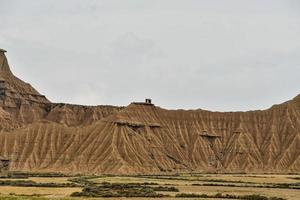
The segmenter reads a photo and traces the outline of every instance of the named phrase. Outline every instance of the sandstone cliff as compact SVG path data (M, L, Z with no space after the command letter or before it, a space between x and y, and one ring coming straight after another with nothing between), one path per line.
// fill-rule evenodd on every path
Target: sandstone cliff
M0 155L11 159L12 163L11 170L38 171L57 171L73 173L81 172L86 173L150 173L183 171L206 172L271 172L284 173L300 171L300 95L289 101L262 111L238 112L213 112L202 110L167 110L151 104L139 103L133 103L126 107L102 106L86 106L52 103L28 84L15 77L10 70L4 51L0 50Z

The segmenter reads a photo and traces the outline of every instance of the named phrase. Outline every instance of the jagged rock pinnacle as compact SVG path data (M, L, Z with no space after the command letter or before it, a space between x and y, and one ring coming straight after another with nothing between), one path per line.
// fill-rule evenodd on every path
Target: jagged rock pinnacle
M49 103L49 102L46 97L42 95L29 84L14 76L10 69L6 55L5 56L6 51L2 49L0 49L0 104L4 107L8 107L13 108L15 109L20 107L20 105L26 105L35 103L38 104L45 104Z
M0 48L0 71L1 75L3 73L9 74L7 73L11 74L11 71L6 57L5 54L7 51L3 49Z
M6 53L8 51L5 50L0 48L0 52L2 52Z

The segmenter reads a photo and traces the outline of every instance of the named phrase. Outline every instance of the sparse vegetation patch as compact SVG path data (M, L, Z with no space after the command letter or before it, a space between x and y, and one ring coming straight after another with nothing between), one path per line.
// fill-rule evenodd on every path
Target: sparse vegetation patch
M176 188L172 187L165 187L161 186L157 187L152 187L148 185L131 183L133 184L119 184L113 183L115 184L107 183L103 183L99 186L93 186L91 185L85 186L82 192L76 192L71 195L73 197L149 197L156 198L161 197L165 197L167 196L156 192L160 191L176 192L180 191Z
M79 187L81 186L75 183L39 183L29 180L24 181L22 180L10 181L12 180L6 180L4 181L0 181L0 186L10 186L27 187Z
M5 179L3 178L14 179L28 179L30 177L47 177L51 178L64 177L70 177L66 175L61 173L42 173L26 172L19 172L15 171L17 172L9 172L5 175L0 176L0 178Z

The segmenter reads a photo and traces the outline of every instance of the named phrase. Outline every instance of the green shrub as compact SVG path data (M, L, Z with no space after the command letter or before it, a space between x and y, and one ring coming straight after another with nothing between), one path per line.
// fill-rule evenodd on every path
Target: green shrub
M73 197L148 197L152 198L163 197L166 196L155 192L158 191L174 191L178 188L160 187L150 187L150 186L137 183L126 184L116 183L110 184L112 183L103 183L99 186L91 185L87 185L83 188L82 192L76 192L71 195Z
M151 188L155 191L159 191L174 192L179 192L179 189L175 187L166 187L161 186L157 187L153 187Z
M12 178L21 178L25 179L23 178L36 177L68 177L67 175L60 173L46 173L30 172L9 172L6 177L11 179Z
M4 180L0 181L0 186L12 186L29 187L79 187L79 185L74 183L38 183L30 180L30 181L17 180L15 181L7 180L3 181Z

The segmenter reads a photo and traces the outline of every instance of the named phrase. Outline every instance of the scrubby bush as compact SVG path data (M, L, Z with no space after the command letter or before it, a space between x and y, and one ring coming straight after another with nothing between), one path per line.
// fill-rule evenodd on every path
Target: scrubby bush
M160 197L164 197L165 195L157 193L155 192L158 191L178 191L178 189L177 188L169 187L150 187L149 185L145 185L137 183L126 184L116 183L110 184L112 183L103 183L99 186L91 185L87 185L83 188L82 192L76 192L71 195L71 196L76 197L150 197L155 198Z
M179 192L179 189L175 187L166 187L160 186L158 187L152 187L152 189L154 189L155 191L159 191L174 192Z
M74 183L38 183L30 180L28 181L18 180L14 181L8 180L4 180L6 181L0 181L0 186L12 186L29 187L79 187L79 185Z
M53 173L51 172L47 173L31 172L19 172L15 171L17 172L10 172L7 174L7 178L21 178L25 179L23 178L36 177L68 177L67 175L60 173Z
M82 186L89 185L93 185L94 183L88 180L90 179L86 177L75 177L77 178L72 178L67 180L70 181L70 182L78 184Z

